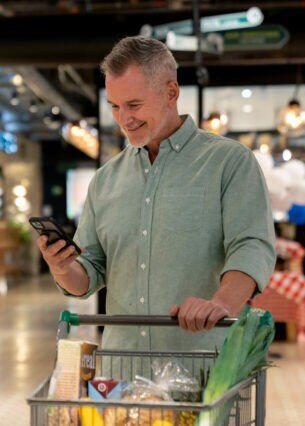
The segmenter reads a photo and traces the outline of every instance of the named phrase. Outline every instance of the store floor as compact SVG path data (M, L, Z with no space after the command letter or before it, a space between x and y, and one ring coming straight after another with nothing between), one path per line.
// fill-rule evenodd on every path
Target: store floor
M25 399L52 371L54 360L57 321L61 310L66 309L80 313L94 313L96 308L96 300L94 296L84 302L65 297L59 293L48 274L39 277L10 279L8 293L0 296L0 426L28 426L30 422L29 408ZM267 375L267 409L266 426L301 426L305 425L304 397L305 393L305 343L290 343L277 341L272 344L270 354L280 354L280 358L274 360L276 367L269 369ZM73 337L97 339L94 327L85 327L73 328Z

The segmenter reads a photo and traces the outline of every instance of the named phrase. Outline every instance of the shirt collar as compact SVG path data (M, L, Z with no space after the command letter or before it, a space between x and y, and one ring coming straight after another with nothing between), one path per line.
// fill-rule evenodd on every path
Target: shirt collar
M197 129L197 127L194 121L190 115L180 115L181 119L183 120L182 125L178 128L176 132L171 135L168 139L172 149L178 152L187 144L191 137Z
M187 143L190 139L192 135L197 131L197 127L193 119L190 115L181 115L182 125L168 138L161 143L161 144L168 140L170 145L174 151L179 152ZM144 147L139 148L133 147L134 154L138 154Z

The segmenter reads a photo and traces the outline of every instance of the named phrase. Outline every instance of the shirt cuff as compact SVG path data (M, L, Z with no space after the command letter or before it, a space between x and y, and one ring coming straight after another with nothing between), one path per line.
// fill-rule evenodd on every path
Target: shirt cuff
M60 285L56 280L55 283L60 292L64 294L66 296L75 298L80 299L86 299L89 297L101 288L105 286L104 282L100 280L100 276L99 275L95 269L89 261L80 256L75 260L80 264L81 264L88 276L89 280L89 286L88 290L85 294L81 295L75 295L70 293L66 290L60 286Z

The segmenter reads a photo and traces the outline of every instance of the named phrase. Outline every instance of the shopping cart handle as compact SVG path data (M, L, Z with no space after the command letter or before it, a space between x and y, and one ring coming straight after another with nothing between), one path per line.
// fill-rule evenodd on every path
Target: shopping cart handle
M78 314L79 324L104 325L135 325L158 326L175 326L179 325L177 317L173 317L164 315L106 315L102 314L94 315L84 315ZM236 318L223 318L217 322L216 326L220 327L224 327L232 325Z
M70 326L77 326L83 324L102 326L109 325L121 325L125 326L127 325L162 326L175 326L179 325L178 318L164 315L115 315L95 314L93 315L72 313L66 310L61 312L58 325L57 336L57 341L62 338L67 338L70 330ZM227 327L233 324L237 318L227 318L220 319L216 324L216 327Z

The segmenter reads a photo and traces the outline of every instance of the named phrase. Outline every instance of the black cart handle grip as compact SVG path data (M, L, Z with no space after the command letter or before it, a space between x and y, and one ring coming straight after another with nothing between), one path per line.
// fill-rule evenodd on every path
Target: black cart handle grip
M86 324L102 326L109 325L127 325L162 326L175 326L179 325L178 318L165 315L111 315L97 314L93 315L83 314L75 314L68 311L63 311L60 317L60 321L66 321L70 325L75 325ZM216 323L216 327L227 327L232 325L238 318L225 317Z

